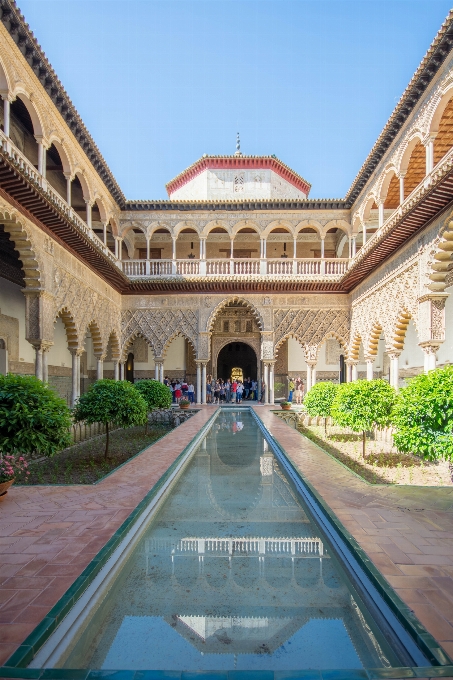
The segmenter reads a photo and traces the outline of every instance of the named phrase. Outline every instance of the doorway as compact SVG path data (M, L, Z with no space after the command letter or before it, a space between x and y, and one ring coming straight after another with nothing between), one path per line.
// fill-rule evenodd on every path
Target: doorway
M129 353L127 358L126 365L126 373L125 377L128 382L134 383L134 355L133 353Z
M224 380L231 379L233 376L237 378L242 370L243 379L251 378L253 380L257 380L257 357L255 351L248 344L240 342L231 342L222 348L218 355L217 364L217 377Z

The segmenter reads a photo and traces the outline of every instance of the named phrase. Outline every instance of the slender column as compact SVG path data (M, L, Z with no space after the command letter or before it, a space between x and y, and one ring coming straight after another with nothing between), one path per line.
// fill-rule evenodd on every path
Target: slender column
M103 225L103 242L106 247L107 244L107 222L104 222Z
M48 382L48 352L50 348L51 347L43 347L42 354L42 378L43 382Z
M384 202L385 201L381 200L378 203L378 227L380 228L383 226L384 222Z
M117 381L119 380L119 362L118 360L114 360L113 365L114 363L114 380Z
M265 238L263 241L263 259L266 259L267 257L267 241Z
M313 365L312 368L312 387L316 384L316 365Z
M176 260L176 237L173 236L172 239L172 259L175 260Z
M79 381L78 366L79 364L78 359L77 350L70 350L72 357L71 394L71 407L74 407L76 403L78 397L79 389L78 385Z
M6 95L3 101L4 107L4 133L6 137L10 137L10 102Z
M352 257L355 257L356 253L356 236L355 234L352 238Z
M201 368L201 364L197 360L196 365L196 403L201 405L202 401L202 387Z
M87 216L86 221L87 225L91 230L92 226L92 206L90 201L86 199L84 199L86 204L86 212Z
M310 390L312 386L312 364L308 363L307 364L307 373L306 388L306 392L307 394Z
M363 245L365 245L367 238L366 224L362 224L363 241Z
M116 240L117 246L117 257L120 262L122 259L122 245L123 241L121 237L117 237L117 242Z
M96 357L96 363L97 361L96 370L96 379L98 380L102 380L103 378L103 371L104 361L103 357Z
M347 361L346 362L346 382L352 382L352 363Z
M120 380L125 380L125 362L121 361L120 361L119 365L120 373Z
M146 239L146 259L149 260L150 258L150 239L148 236Z
M162 384L164 380L164 365L163 361L160 365L160 376L159 380Z
M434 141L435 137L430 136L428 141L425 146L426 154L426 176L433 170L434 164Z
M230 258L233 259L234 257L234 238L231 238L230 243Z
M69 207L71 207L72 199L72 182L71 175L65 173L66 183L66 201Z
M390 354L390 383L397 391L399 387L399 354Z
M321 258L324 259L325 255L325 240L323 237L321 240Z
M199 245L199 259L202 260L203 258L203 240L204 239L200 238Z
M373 370L374 360L371 358L367 358L366 361L367 370L366 368L367 376L367 380L373 380L374 374L373 375Z
M427 373L432 370L436 370L436 352L438 349L438 345L424 345L422 347L424 354L424 372Z
M353 382L358 380L358 367L357 362L355 362L351 364L351 378Z
M35 351L35 375L39 380L43 380L43 351L42 346L38 345L34 347Z
M159 367L159 362L155 361L155 380L158 381L159 381L160 372Z
M293 259L296 259L297 257L297 237L293 239ZM321 257L324 257L324 241L322 238L321 247Z
M206 371L206 362L202 362L202 404L206 404L206 378L207 380Z
M352 237L350 236L348 237L349 243L349 259L353 258L352 257Z
M266 405L269 403L269 365L266 363L264 363L264 373L265 393L265 399L264 401Z
M45 156L45 149L43 144L42 139L38 139L38 172L43 176L45 176L45 167L46 163Z
M404 182L405 174L400 174L399 178L400 198L400 205L404 202L405 198L405 191Z
M272 406L274 403L274 365L272 362L269 366L269 402Z

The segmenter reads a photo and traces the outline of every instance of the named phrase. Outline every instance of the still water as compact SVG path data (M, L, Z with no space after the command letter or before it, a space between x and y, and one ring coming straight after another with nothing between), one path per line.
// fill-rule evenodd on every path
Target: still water
M284 475L251 414L247 412L221 412L145 532L100 607L62 665L66 668L185 670L227 670L346 669L400 665L348 581L294 489Z

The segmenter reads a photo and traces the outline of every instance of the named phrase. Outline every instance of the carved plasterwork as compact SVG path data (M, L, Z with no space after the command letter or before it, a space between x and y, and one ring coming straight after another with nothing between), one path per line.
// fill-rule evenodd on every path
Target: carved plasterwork
M164 308L165 309L131 310L123 311L121 320L122 328L122 347L126 348L131 338L140 335L149 343L155 356L162 356L173 337L179 334L184 335L196 349L198 338L198 314L193 310L187 310Z
M413 262L406 270L400 272L354 302L352 308L351 337L353 341L359 337L362 341L366 354L375 354L375 336L379 337L381 330L385 336L387 350L392 352L397 346L397 325L402 317L411 317L418 328L418 262Z
M328 337L335 337L346 346L349 336L349 312L345 309L279 309L274 312L274 328L275 346L278 347L287 337L295 337L303 346L318 346Z

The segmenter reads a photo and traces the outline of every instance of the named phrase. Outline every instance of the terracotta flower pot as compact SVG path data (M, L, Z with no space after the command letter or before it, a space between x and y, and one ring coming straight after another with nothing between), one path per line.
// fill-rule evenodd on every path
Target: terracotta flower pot
M291 406L293 405L290 404L281 404L281 409L284 410L291 410Z
M8 481L2 482L0 482L0 497L5 496L10 486L14 483L15 479L13 479Z
M188 409L190 406L190 404L179 404L180 409Z

